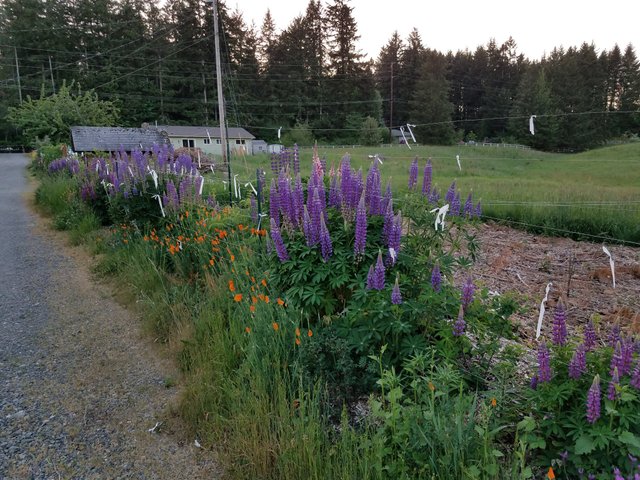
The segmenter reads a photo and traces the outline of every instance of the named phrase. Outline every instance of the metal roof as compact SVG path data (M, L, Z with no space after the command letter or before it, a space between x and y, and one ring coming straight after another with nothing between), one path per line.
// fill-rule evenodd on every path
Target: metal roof
M71 128L71 136L74 151L79 152L104 151L116 151L122 149L126 151L130 151L138 149L145 150L150 150L153 146L168 143L167 138L160 132L156 130L139 128L75 126Z
M182 137L186 138L190 137L195 138L220 138L220 127L202 126L187 126L166 125L150 126L150 127L159 131L166 132L169 137ZM253 135L243 128L237 127L228 127L227 130L229 139L255 139Z

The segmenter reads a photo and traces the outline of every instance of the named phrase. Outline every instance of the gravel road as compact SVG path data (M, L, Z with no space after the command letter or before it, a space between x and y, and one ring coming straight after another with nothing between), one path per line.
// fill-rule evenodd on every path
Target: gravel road
M117 303L107 287L94 281L89 271L91 258L80 249L67 247L64 235L48 230L43 221L28 208L31 195L25 172L28 157L18 154L1 154L0 162L0 479L213 479L221 476L212 454L196 447L193 438L185 439L179 422L172 413L180 387L166 388L180 377L174 362L140 330L140 320ZM159 422L159 427L152 433L148 432Z

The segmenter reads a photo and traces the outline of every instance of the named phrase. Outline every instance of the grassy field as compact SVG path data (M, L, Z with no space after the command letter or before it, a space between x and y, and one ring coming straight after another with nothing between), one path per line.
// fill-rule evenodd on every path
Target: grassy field
M319 148L320 156L326 158L328 165L338 165L343 155L349 154L353 165L366 169L371 161L369 155L380 154L384 159L384 164L380 166L383 179L391 178L395 197L407 188L408 169L413 158L419 157L421 170L428 157L433 161L433 183L443 195L453 179L465 195L471 191L475 199L482 199L484 218L489 219L500 219L514 225L549 234L564 235L596 241L616 241L640 245L640 143L600 148L578 154L555 154L515 148L472 146L434 147L393 147ZM234 172L248 180L254 178L256 167L264 168L270 176L270 157L266 155L232 159ZM302 149L300 165L307 169L312 153L312 149ZM462 170L457 169L456 155L460 155Z

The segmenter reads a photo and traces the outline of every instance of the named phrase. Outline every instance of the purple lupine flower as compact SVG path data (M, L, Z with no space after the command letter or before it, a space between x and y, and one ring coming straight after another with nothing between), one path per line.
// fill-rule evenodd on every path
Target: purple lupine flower
M303 219L304 203L304 190L300 175L301 174L297 174L295 181L294 189L292 193L293 201L293 214L294 226L298 226L302 223Z
M573 379L578 379L582 374L586 372L586 350L584 344L580 344L576 349L570 361L569 366L569 377Z
M538 363L538 376L539 382L543 383L551 380L552 374L550 364L550 356L548 348L545 342L541 342L539 346L537 355Z
M566 311L562 302L560 300L556 307L554 314L552 334L552 341L554 345L564 346L567 342L566 314Z
M633 362L634 344L632 339L626 339L622 342L621 349L621 359L619 371L621 376L624 376L631 372L632 364Z
M177 191L174 182L170 180L166 182L166 198L164 201L165 207L169 210L178 211L180 204Z
M388 246L390 237L391 237L395 219L393 211L393 201L394 200L390 199L387 205L386 209L384 213L384 220L382 234L382 239L384 244Z
M399 286L398 276L396 276L396 278L394 286L391 295L391 300L392 304L397 305L402 304L402 298Z
M385 269L383 261L381 252L379 252L377 260L375 266L373 270L373 275L372 288L376 290L380 290L384 289L385 281Z
M419 158L415 157L410 166L408 185L409 190L413 190L416 185L417 185L418 169L418 159Z
M610 364L610 369L609 373L612 377L615 370L616 370L623 375L622 370L623 359L622 348L622 342L618 341L615 346L614 349Z
M329 206L336 208L340 208L341 204L341 198L340 191L338 187L338 180L337 175L333 174L330 179L329 200Z
M480 218L482 215L482 210L481 203L479 200L475 208L474 214L476 218Z
M587 420L590 424L594 424L600 416L601 410L601 402L600 379L599 375L596 374L587 395L586 410L587 408L586 414Z
M365 203L369 213L372 215L380 215L380 205L381 201L380 194L380 174L377 165L377 160L375 160L367 173L366 184L364 191L365 197Z
M436 263L433 268L431 278L431 284L435 292L440 292L442 284L442 278L440 270L439 265Z
M428 198L431 192L432 172L432 166L431 159L429 158L423 172L422 194Z
M596 347L597 343L597 337L595 328L591 319L585 327L583 336L584 340L584 344L586 351L591 351Z
M453 335L457 337L464 335L466 327L466 323L464 319L464 310L461 304L459 311L457 319L454 323L453 328Z
M284 243L278 226L273 218L271 218L270 223L270 231L273 242L277 255L281 262L289 261L289 256L286 247Z
M296 142L293 147L293 171L295 176L299 175L300 171L299 146L298 148L298 146Z
M279 197L277 187L276 179L272 178L270 191L269 196L269 204L270 216L275 222L278 227L280 224L280 218L279 211L280 213Z
M329 232L326 226L323 215L320 218L320 223L319 240L321 248L321 254L324 262L328 261L332 254L333 253L332 244Z
M440 195L437 189L438 188L433 187L430 195L428 199L429 203L434 205L438 203L440 199Z
M616 343L621 340L621 330L619 325L614 323L611 327L607 341L607 343L610 347L615 348Z
M452 202L451 201L450 210L450 214L453 216L460 216L461 202L459 193L456 193Z
M374 274L374 267L375 266L371 265L368 272L367 276L366 289L370 290L374 289L374 281L375 283Z
M386 187L385 193L382 199L380 206L380 213L381 215L385 215L387 211L389 203L392 203L392 195L391 182L392 181L388 180Z
M469 193L469 194L465 202L463 212L465 217L470 218L472 218L474 213L474 208L472 200L472 193Z
M530 388L534 390L536 390L539 382L538 376L539 375L535 374L531 377L530 382Z
M250 197L250 213L252 221L257 224L258 220L258 214L257 201L255 195L252 194Z
M461 290L461 301L463 309L466 310L469 305L473 302L475 290L475 286L471 277L469 276L465 281Z
M636 361L636 365L632 373L630 384L633 388L640 390L640 358Z
M306 205L302 208L304 209L303 216L303 231L306 241L306 245L309 247L313 246L316 242L314 242L314 236L312 232L312 224L310 216Z
M615 467L614 470L614 480L626 480L624 476L621 473L619 469L620 468Z
M364 255L366 246L367 230L367 217L364 194L363 194L358 205L356 216L354 250L354 254L357 258Z
M278 198L278 205L282 214L282 219L289 222L291 224L295 225L294 220L295 216L294 209L294 201L289 176L282 170L278 178L278 184L277 188Z
M607 397L610 401L614 401L618 398L618 394L617 390L619 386L620 381L619 380L619 375L618 368L615 366L611 380L608 385Z
M455 198L456 194L456 184L455 179L450 186L445 196L445 203L450 204L452 204Z
M388 244L388 248L393 249L396 253L400 251L402 231L402 214L399 210L393 221L391 230L389 234Z

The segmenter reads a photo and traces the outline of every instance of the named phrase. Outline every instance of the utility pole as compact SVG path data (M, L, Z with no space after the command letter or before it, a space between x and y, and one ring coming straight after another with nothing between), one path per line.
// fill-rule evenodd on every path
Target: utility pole
M204 0L208 3L212 3L213 8L214 38L215 42L216 68L218 104L220 124L220 130L223 164L227 165L229 193L229 200L232 205L232 195L231 172L229 153L229 147L227 135L227 130L225 114L225 108L222 81L222 74L220 49L219 28L218 23L219 19L217 7L217 0Z
M54 79L53 73L51 56L48 56L49 62L50 71L50 75L53 93L54 94L56 93Z
M204 60L201 61L203 70L202 72L203 94L204 98L205 116L205 125L209 125L208 109L207 88L204 69L205 69L205 64Z
M162 120L160 121L164 121L164 109L163 92L162 69L162 59L159 53L158 54L158 72L159 80L160 102L160 116Z
M393 126L393 102L394 90L393 77L394 79L393 72L394 62L391 62L390 69L390 111L389 126L391 139L393 142L393 136L392 132Z
M19 96L20 105L23 101L22 97L21 84L19 66L17 52L17 50L15 46L14 49L15 63L16 69L17 81Z

